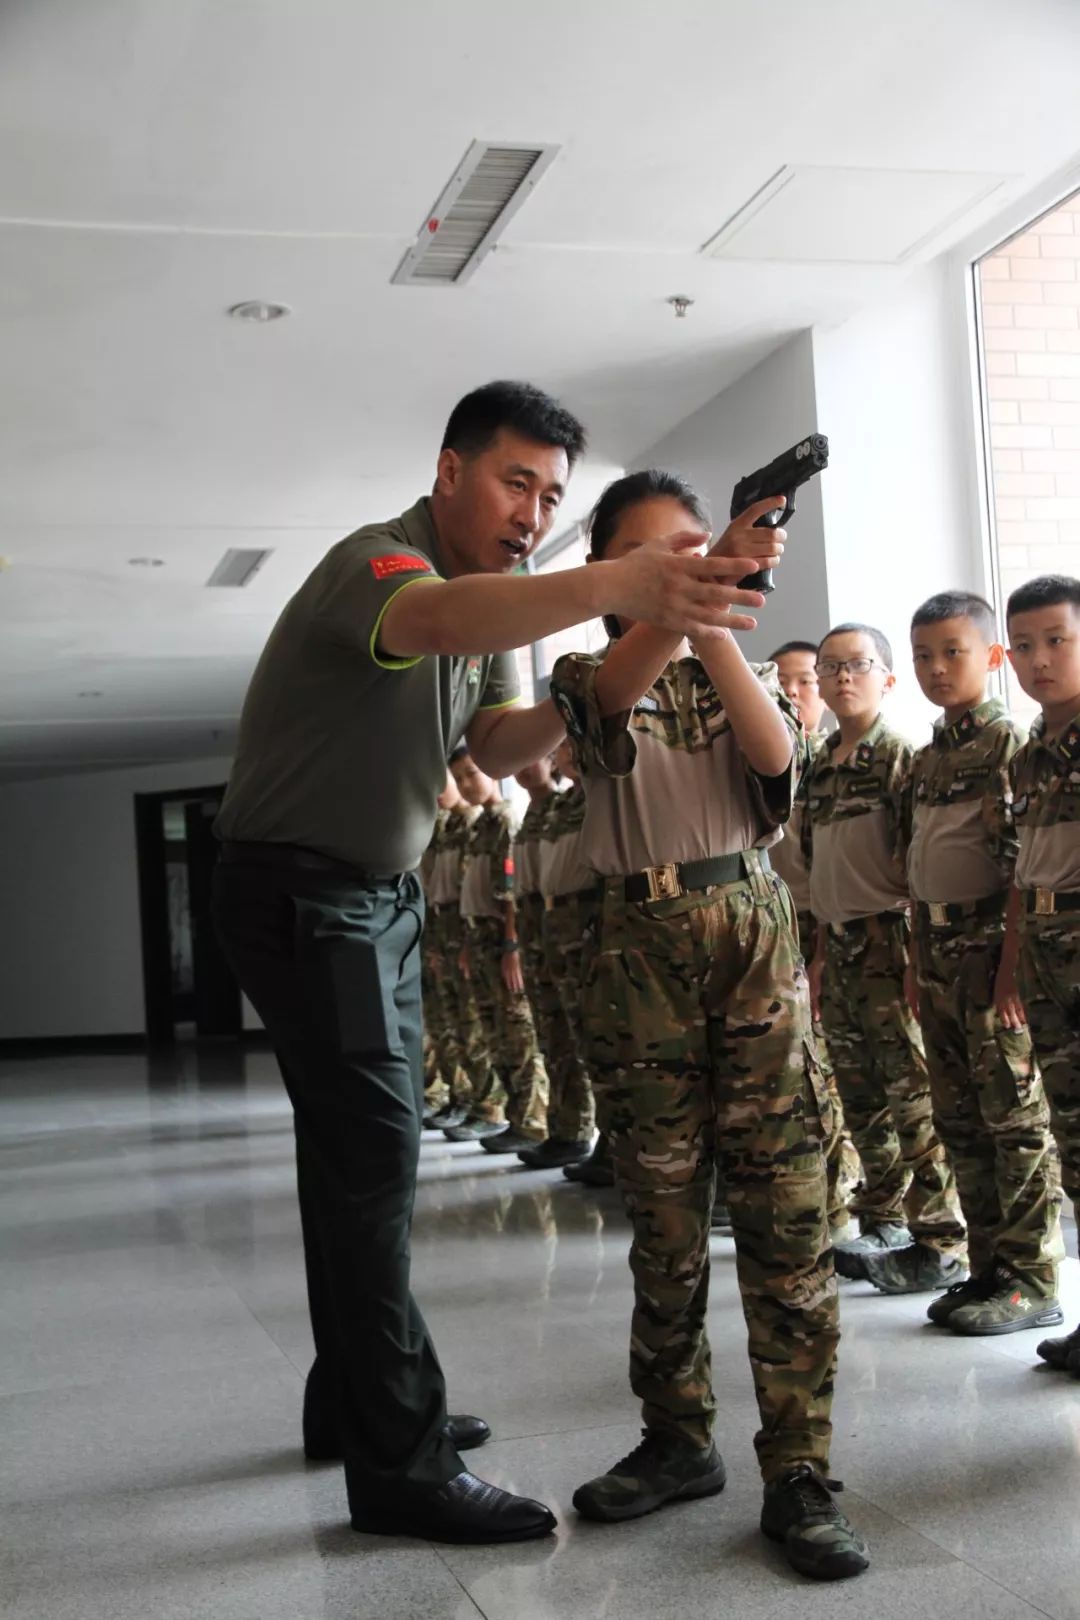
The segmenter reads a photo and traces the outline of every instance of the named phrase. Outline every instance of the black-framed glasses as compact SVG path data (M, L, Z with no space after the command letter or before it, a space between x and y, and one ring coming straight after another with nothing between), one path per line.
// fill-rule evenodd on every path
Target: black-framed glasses
M884 668L875 658L860 656L844 660L826 659L818 661L815 666L815 670L819 677L831 678L846 670L853 675L865 675L875 667Z

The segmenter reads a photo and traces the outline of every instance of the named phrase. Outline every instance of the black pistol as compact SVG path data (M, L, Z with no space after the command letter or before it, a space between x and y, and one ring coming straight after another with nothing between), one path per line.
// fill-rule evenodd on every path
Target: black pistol
M763 467L740 479L734 487L729 516L734 519L755 503L771 496L785 496L786 504L783 510L778 509L759 518L753 527L784 527L796 510L795 494L798 488L828 466L829 456L829 442L827 436L815 433L810 435ZM739 581L739 588L771 593L774 589L771 570L762 570Z

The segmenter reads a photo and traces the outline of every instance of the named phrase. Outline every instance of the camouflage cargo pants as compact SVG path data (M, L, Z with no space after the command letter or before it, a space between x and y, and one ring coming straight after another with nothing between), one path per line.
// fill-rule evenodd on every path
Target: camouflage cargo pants
M432 931L429 917L425 922L421 945L421 993L423 1020L422 1053L425 1109L435 1110L445 1105L450 1096L450 1089L440 1070L437 1034L441 1020L432 962L433 954Z
M450 1100L455 1106L468 1110L474 1097L467 1058L480 1073L481 1082L489 1064L483 1040L476 1041L479 1019L474 1007L471 1017L474 1026L471 1051L467 1048L470 1018L464 1004L469 985L458 972L456 960L461 941L456 939L457 907L444 906L428 908L424 937L425 966L431 977L434 1017L428 1021L425 1001L426 1026L434 1039L436 1061Z
M470 1119L504 1122L505 1095L492 1061L487 1037L481 1017L474 982L459 972L458 959L465 937L465 924L456 905L438 908L438 938L443 950L442 971L437 982L448 1016L456 1031L456 1044L468 1092L462 1100Z
M635 1288L630 1355L631 1382L647 1426L676 1430L704 1445L711 1433L715 1409L706 1322L709 1275L709 1228L717 1160L727 1181L739 1281L760 1418L755 1448L766 1480L804 1459L827 1471L831 1430L830 1414L839 1332L837 1291L826 1225L826 1181L822 1150L832 1111L812 1049L807 984L786 888L757 871L749 880L664 902L628 903L619 878L606 882L597 949L588 966L585 997L586 1053L612 1150L616 1178L634 1229L630 1258Z
M828 928L823 993L823 1022L845 1116L862 1163L863 1179L852 1200L851 1212L871 1221L907 1221L913 1236L925 1245L948 1253L963 1247L965 1235L953 1174L932 1118L929 1083L921 1035L905 999L904 978L908 962L908 924L906 916L896 912L847 925L842 934Z
M1056 1248L1060 1252L1058 1179L1046 1101L1033 1056L1029 1032L1006 1029L994 1008L994 986L1002 951L1003 923L978 921L942 928L932 927L921 907L917 927L920 1017L928 1067L935 1124L951 1160L968 1232L970 1269L978 1276L999 1261L1049 1299L1056 1295Z
M548 1134L562 1141L589 1141L596 1125L591 1081L584 1057L584 1036L582 1008L584 945L582 909L576 894L558 898L545 909L543 924L544 950L548 973L554 983L570 1041L565 1060L553 1077L548 1115Z
M825 1152L828 1183L828 1214L830 1230L834 1232L848 1226L851 1200L861 1179L861 1166L858 1154L847 1125L823 1026L819 1019L813 1019L812 1026L819 1066L833 1105L833 1129L826 1144ZM817 941L817 924L811 913L799 912L797 916L798 934L805 961L810 960L815 953Z
M1048 916L1028 915L1022 918L1020 934L1019 986L1049 1105L1051 1126L1059 1151L1063 1187L1080 1219L1080 915L1074 912Z
M502 919L496 918L467 919L466 924L471 979L492 1060L506 1094L505 1113L512 1128L539 1140L545 1138L549 1080L540 1051L528 995L508 993L501 976Z
M517 902L517 924L526 989L533 1012L539 1046L549 1079L549 1100L547 1114L547 1131L549 1136L555 1135L554 1118L566 1068L576 1060L573 1037L559 995L557 984L550 971L544 948L543 918L544 912L543 899L538 895L529 895Z

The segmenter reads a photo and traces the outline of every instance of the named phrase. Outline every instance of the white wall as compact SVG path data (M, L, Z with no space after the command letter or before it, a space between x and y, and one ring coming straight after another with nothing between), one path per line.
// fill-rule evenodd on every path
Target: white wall
M134 819L134 793L223 784L231 767L228 758L189 762L0 785L0 1039L131 1034L145 1028Z
M655 466L682 472L710 502L716 533L726 525L732 490L739 478L765 463L817 428L813 344L809 332L796 336L635 459L630 470ZM763 660L779 643L792 638L817 639L829 624L829 614L822 519L822 483L831 475L827 472L799 492L796 514L790 522L788 549L776 577L777 589L758 613L758 629L740 639L748 657Z
M909 617L918 603L945 588L987 590L978 513L972 509L971 465L975 455L963 394L972 390L955 281L963 272L954 262L939 261L914 275L893 299L860 313L835 330L816 329L813 335L814 376L821 430L831 436L830 470L821 480L828 593L832 622L857 619L881 627L893 644L898 678L889 711L895 723L916 741L924 740L933 712L918 690L910 664Z

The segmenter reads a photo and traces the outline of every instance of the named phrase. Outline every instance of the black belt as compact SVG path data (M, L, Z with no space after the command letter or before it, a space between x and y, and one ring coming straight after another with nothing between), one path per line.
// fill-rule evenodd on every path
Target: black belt
M916 905L919 917L929 922L930 926L936 928L959 925L967 921L1001 919L1004 915L1008 893L1000 891L971 902L932 903L917 901Z
M402 874L380 875L363 870L350 864L303 847L282 843L249 841L222 841L219 859L226 864L256 865L288 870L306 870L335 873L341 877L367 884L393 884L399 882Z
M878 938L883 937L894 924L903 924L906 920L906 912L901 910L868 915L843 922L829 922L828 927L831 934L840 937L847 936L851 937L868 936Z
M1049 915L1080 910L1080 891L1054 891L1045 887L1022 891L1024 908L1028 914Z
M737 882L754 875L756 869L767 875L772 869L766 850L759 850L651 867L624 879L625 899L635 902L675 899L695 890ZM747 859L748 854L754 855L760 864L759 868Z

